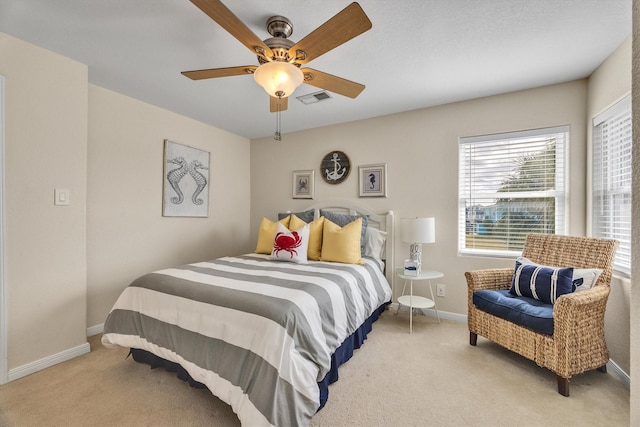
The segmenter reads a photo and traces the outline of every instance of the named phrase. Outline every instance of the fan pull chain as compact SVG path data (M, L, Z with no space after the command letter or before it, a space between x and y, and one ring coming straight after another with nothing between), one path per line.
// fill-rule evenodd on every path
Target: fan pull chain
M282 141L281 130L281 116L280 103L278 103L276 114L276 130L274 134L274 140L278 141Z

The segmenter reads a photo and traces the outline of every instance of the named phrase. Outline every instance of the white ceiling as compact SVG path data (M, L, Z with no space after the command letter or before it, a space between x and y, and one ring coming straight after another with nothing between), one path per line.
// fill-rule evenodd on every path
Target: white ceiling
M360 0L360 4L373 23L372 29L312 61L310 67L367 85L364 91L356 100L333 94L333 99L306 106L293 97L320 90L304 84L290 98L288 111L282 113L282 133L346 122L587 77L631 32L632 0ZM91 83L167 109L248 138L271 136L275 129L276 116L269 112L269 97L250 75L193 81L181 75L180 71L257 64L256 57L188 0L0 0L0 31L87 64ZM295 1L290 0L222 0L261 39L269 38L264 22L272 15L283 15L292 20L294 29L291 40L298 41L348 5L349 0Z

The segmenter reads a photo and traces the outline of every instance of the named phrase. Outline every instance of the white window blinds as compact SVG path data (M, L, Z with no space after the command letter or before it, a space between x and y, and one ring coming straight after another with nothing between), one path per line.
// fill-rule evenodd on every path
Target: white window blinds
M469 254L499 255L512 256L521 252L526 234L533 232L556 234L565 234L566 170L566 149L569 126L549 128L501 134L461 138L459 150L459 252Z
M631 262L631 224L632 164L631 160L632 140L631 98L628 96L597 117L593 121L593 162L592 233L594 237L612 238L619 241L619 245L614 263L614 270L630 276Z

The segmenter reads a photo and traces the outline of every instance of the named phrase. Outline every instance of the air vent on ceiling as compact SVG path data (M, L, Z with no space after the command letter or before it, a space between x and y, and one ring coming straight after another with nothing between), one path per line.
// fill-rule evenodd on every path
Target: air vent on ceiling
M306 105L330 99L332 98L328 92L324 91L321 91L313 93L299 96L297 99Z

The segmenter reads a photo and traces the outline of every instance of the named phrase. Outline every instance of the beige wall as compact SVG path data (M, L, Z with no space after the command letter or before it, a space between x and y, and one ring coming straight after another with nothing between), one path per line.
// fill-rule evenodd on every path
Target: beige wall
M135 277L150 270L183 263L208 259L245 250L249 237L250 175L249 140L107 90L88 84L87 66L0 33L0 74L5 75L6 127L6 266L5 279L8 334L8 366L10 379L78 354L77 348L88 351L87 328L102 324L117 295ZM164 138L211 152L209 218L162 218L163 146ZM53 196L55 187L71 189L71 206L54 207Z
M601 113L631 92L631 82L632 60L631 49L632 41L630 35L617 50L613 52L589 78L588 93L588 146L591 147L592 120ZM605 332L609 349L613 359L626 373L630 373L630 349L629 345L630 329L630 302L631 284L628 278L614 276L605 316ZM587 211L588 228L590 228L591 212ZM591 200L591 189L588 184L588 200ZM591 158L589 154L589 172L591 167Z
M586 79L568 83L398 114L284 135L280 143L268 138L251 141L252 186L251 215L252 235L255 235L261 216L274 217L278 211L302 209L307 203L303 200L292 200L291 195L291 171L299 169L315 169L317 174L321 158L331 150L342 150L349 156L353 169L348 179L340 185L328 185L318 175L315 189L316 200L350 199L378 211L394 210L397 218L417 216L434 216L436 220L436 244L423 246L423 260L428 268L441 270L445 275L441 282L447 285L447 297L437 299L439 310L466 315L466 286L464 270L513 265L513 260L458 256L457 250L458 166L458 137L478 135L567 124L571 126L570 197L571 233L584 234L586 130ZM388 198L358 199L358 165L388 163ZM406 257L409 248L395 236L396 266Z
M241 252L249 239L249 195L250 191L249 140L105 89L90 84L89 96L88 196L87 201L88 308L87 323L89 327L102 324L120 292L139 275L157 269ZM208 218L179 218L162 216L163 151L164 139L198 148L210 152L210 205Z
M8 347L8 370L86 344L86 202L87 66L0 33L0 74L5 75L6 211L6 263L5 280L7 303ZM70 189L71 206L53 206L55 187Z

